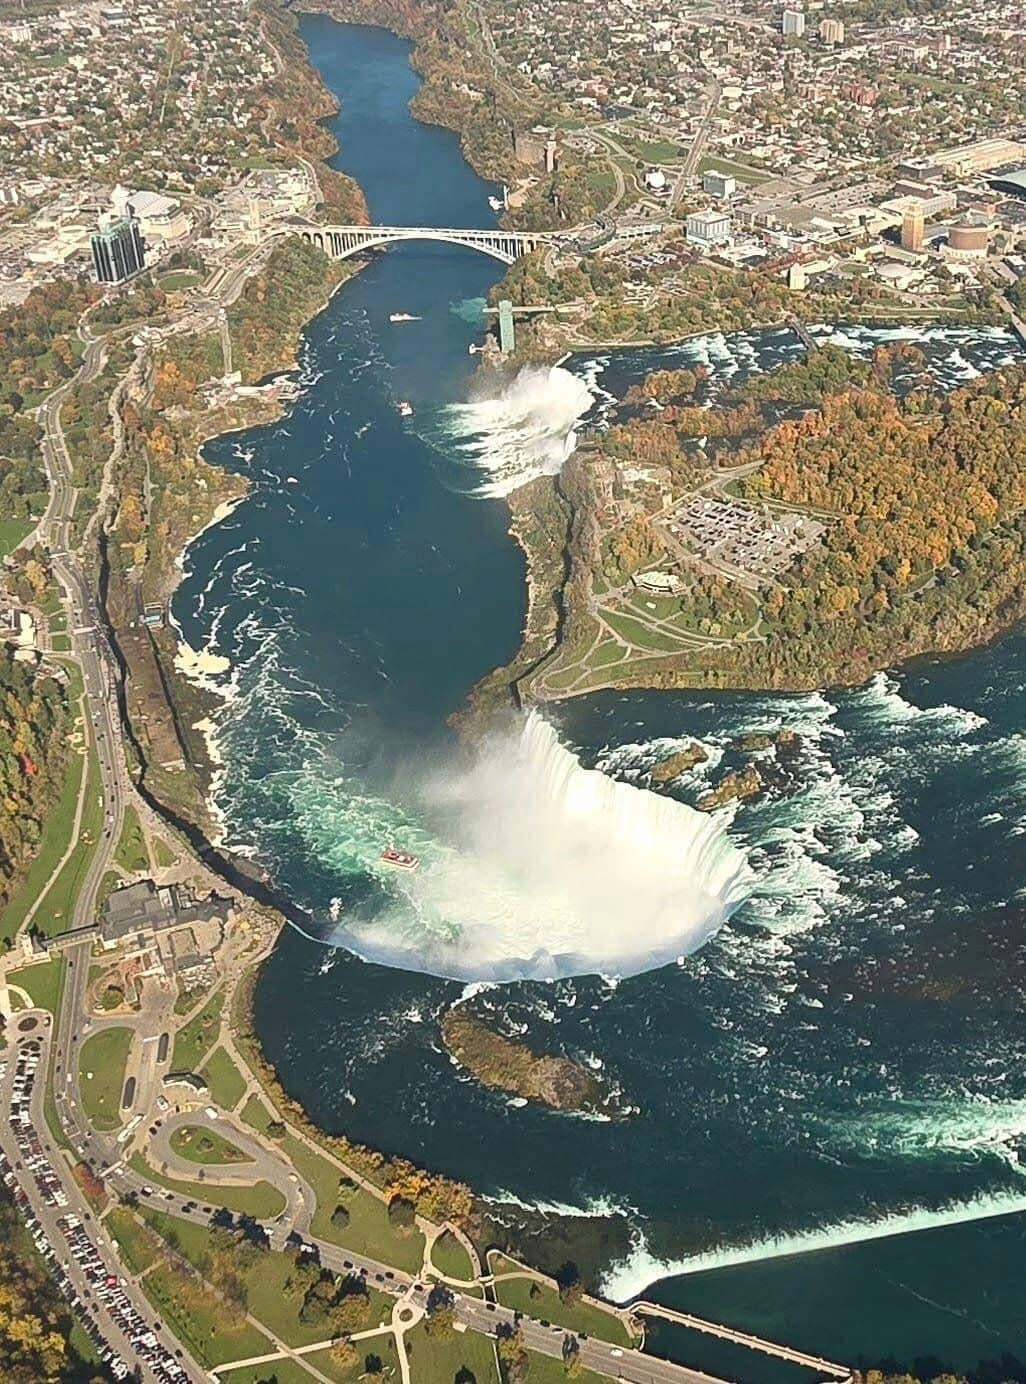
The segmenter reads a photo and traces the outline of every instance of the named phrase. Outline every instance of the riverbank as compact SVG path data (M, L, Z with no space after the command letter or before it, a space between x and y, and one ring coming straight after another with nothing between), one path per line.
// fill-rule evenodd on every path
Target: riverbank
M566 543L557 557L549 534L523 529L534 609L560 612L541 624L551 643L539 658L537 640L528 641L515 661L476 690L471 702L500 701L504 685L521 704L556 701L608 688L701 688L803 691L864 683L877 671L928 653L959 653L987 643L1022 617L1019 496L1004 469L1002 445L981 418L1017 418L1022 407L1023 374L1012 367L949 391L934 381L918 347L893 345L866 361L831 346L780 372L720 393L695 369L658 372L634 390L607 432L588 438L555 479L539 478L531 505L569 507ZM944 491L922 483L898 497L894 477L925 450L941 461ZM973 468L967 470L959 439L968 430L976 434ZM893 493L883 524L867 522L880 494Z

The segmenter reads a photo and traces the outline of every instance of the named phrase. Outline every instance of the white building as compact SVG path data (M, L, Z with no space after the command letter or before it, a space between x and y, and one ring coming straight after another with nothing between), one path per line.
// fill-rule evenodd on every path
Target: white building
M804 35L806 24L804 11L795 9L784 9L782 17L782 32L785 37L795 37L799 38Z
M731 219L727 214L715 211L702 211L688 215L685 223L688 240L703 249L729 242L731 238Z

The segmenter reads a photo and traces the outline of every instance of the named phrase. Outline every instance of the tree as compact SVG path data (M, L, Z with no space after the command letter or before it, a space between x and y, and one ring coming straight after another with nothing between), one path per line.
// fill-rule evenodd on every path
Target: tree
M340 1203L333 1211L331 1217L331 1224L337 1228L343 1229L349 1225L351 1217L348 1209Z
M564 1304L571 1306L579 1302L583 1292L583 1288L579 1269L573 1261L566 1261L556 1273L556 1280L561 1300Z
M416 1209L413 1203L401 1194L392 1197L388 1204L388 1217L392 1226L401 1230L409 1230L415 1225L416 1215Z
M426 1312L425 1329L428 1334L440 1339L446 1339L455 1333L455 1298L452 1292L442 1284L436 1284L430 1291L426 1300Z
M500 1323L496 1331L496 1351L508 1384L520 1384L528 1374L530 1362L520 1329L507 1323Z
M576 1377L581 1373L582 1367L580 1356L580 1344L578 1338L570 1332L563 1336L562 1347L562 1356L565 1373L570 1377Z

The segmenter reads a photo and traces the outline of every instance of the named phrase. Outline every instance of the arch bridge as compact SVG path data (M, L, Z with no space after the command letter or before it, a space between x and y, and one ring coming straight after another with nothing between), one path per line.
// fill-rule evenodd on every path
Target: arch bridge
M343 259L367 249L409 241L433 241L456 245L478 251L509 265L522 256L554 240L554 236L545 233L508 231L499 229L483 230L445 228L343 225L297 227L296 233L304 240L316 245L334 259Z

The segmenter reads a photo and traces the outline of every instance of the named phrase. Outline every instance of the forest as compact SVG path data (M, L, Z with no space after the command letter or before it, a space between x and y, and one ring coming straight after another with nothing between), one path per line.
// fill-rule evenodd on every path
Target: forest
M659 371L634 388L618 423L579 452L563 472L562 489L575 497L577 539L570 542L571 570L561 598L568 615L546 672L570 666L596 638L590 591L608 592L652 564L677 566L682 590L678 614L687 628L734 628L741 638L622 660L604 679L616 685L807 688L862 682L879 669L927 652L958 652L985 642L1026 615L1026 368L1009 366L947 393L940 388L918 347L895 344L860 362L834 346L812 352L804 362L754 377L739 388L717 392L702 371ZM818 536L772 578L753 567L745 590L731 573L696 548L667 551L665 511L697 487L723 492L760 510L767 525L786 512L804 514L823 526ZM613 463L611 491L600 481Z
M0 799L4 809L0 816L0 909L9 901L13 885L38 849L47 816L59 796L67 758L67 728L70 714L64 689L55 678L13 658L10 648L0 647Z
M81 1384L110 1377L99 1369L94 1373L78 1353L71 1341L72 1316L53 1281L36 1258L27 1235L6 1192L0 1190L0 1375L6 1384Z
M80 313L95 295L95 288L82 283L74 285L50 284L34 289L21 305L0 311L0 519L24 519L36 516L45 505L46 483L39 452L40 427L28 412L52 388L68 378L77 370L79 344L75 332Z

